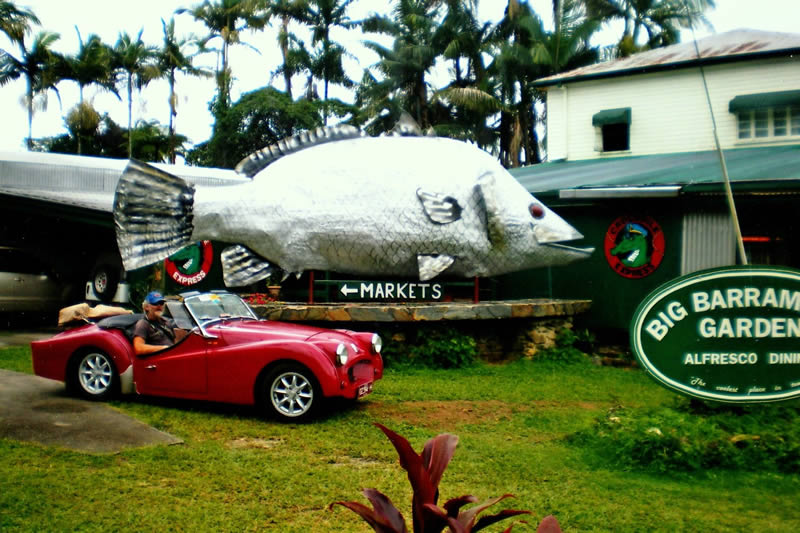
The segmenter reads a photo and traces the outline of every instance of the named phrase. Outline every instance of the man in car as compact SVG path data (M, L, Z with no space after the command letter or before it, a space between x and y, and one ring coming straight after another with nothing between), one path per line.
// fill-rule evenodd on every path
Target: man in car
M162 318L165 300L160 292L152 291L146 297L142 305L145 317L137 322L134 331L133 345L136 355L144 355L162 350L176 342L175 321Z

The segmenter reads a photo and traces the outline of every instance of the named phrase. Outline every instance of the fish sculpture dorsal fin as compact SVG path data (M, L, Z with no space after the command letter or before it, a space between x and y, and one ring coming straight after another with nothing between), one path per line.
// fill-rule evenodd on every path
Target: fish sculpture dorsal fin
M402 111L401 115L393 128L388 134L392 136L435 136L434 129L430 128L424 132L415 119L406 111Z
M324 127L302 132L286 138L255 152L239 162L235 168L237 173L252 177L277 160L282 157L316 145L359 137L364 134L357 128L349 125L339 125L335 126Z

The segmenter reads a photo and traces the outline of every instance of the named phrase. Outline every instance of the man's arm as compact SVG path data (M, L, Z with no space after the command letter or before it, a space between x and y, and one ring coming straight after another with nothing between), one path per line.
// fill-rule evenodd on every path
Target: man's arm
M136 355L144 355L160 351L164 349L170 347L163 345L155 345L147 344L144 338L139 336L135 336L133 340L133 345Z

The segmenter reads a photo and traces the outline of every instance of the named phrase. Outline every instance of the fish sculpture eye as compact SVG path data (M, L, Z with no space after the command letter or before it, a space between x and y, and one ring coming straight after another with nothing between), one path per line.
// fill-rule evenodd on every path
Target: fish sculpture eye
M531 215L534 219L542 219L545 215L545 211L542 205L537 203L532 203L529 207L529 211Z

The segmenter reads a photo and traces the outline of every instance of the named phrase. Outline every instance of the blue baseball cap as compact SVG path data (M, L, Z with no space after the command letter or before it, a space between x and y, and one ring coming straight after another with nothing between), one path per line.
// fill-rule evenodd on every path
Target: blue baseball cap
M146 302L151 305L155 305L160 304L165 302L165 299L160 292L156 291L151 291L146 297Z

